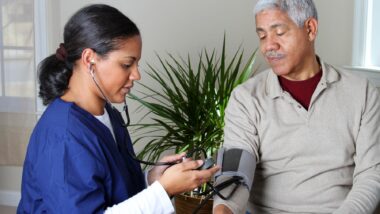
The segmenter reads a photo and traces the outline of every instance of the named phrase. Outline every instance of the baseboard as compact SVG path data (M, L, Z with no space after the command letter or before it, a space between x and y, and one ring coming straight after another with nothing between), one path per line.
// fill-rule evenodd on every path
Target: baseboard
M21 196L20 192L12 191L0 191L0 205L9 206L18 206L18 204L21 198Z

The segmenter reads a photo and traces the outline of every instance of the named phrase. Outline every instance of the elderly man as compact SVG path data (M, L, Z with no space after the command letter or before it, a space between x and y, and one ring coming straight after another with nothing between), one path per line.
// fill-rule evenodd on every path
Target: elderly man
M360 78L327 64L315 52L314 44L317 36L318 24L317 12L313 0L259 0L255 7L256 29L260 42L260 49L271 68L259 74L234 90L228 105L225 118L225 135L224 150L226 154L233 149L245 153L245 160L251 160L250 167L235 167L237 175L246 175L245 183L238 188L232 196L226 200L216 197L214 204L214 213L244 213L247 208L252 214L271 213L323 213L366 214L374 213L380 199L380 95L378 90L365 79ZM223 166L232 164L229 158L224 158L222 172L217 178L217 184L234 175L231 167ZM220 192L226 197L232 190L232 186ZM226 167L231 171L225 173Z

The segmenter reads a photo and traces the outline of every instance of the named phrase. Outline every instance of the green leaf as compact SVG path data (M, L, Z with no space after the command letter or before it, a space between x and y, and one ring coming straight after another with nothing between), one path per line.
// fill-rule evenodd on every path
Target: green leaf
M149 64L146 72L155 83L150 85L139 83L145 92L138 93L142 95L129 94L130 98L140 103L139 111L144 108L148 111L142 118L150 118L150 122L139 122L131 125L133 130L132 134L136 136L134 145L143 143L144 147L137 157L150 161L157 161L162 153L171 150L178 152L187 151L196 148L203 148L208 155L214 155L223 143L224 113L231 93L234 88L248 79L255 73L254 66L257 50L252 52L246 64L242 66L243 54L240 46L230 59L227 55L226 36L224 35L222 46L222 54L218 56L217 51L202 50L194 63L189 54L186 59L168 53L165 58L156 53L161 66L155 67ZM160 86L159 90L155 88L156 84Z

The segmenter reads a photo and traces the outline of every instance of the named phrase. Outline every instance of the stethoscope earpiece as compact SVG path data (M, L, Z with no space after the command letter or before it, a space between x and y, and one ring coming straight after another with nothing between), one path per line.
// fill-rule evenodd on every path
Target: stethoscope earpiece
M93 70L92 65L90 65L89 70L90 74L94 80L95 82L96 80L95 79L94 72L94 68ZM96 84L97 84L97 83L96 82Z

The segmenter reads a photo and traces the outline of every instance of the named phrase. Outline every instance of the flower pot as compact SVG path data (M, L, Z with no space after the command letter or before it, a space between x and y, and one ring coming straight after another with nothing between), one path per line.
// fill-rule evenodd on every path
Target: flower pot
M203 202L203 198L197 197L188 196L181 194L180 195L176 195L174 200L175 204L176 214L192 214L194 210L198 207L199 204ZM212 199L209 199L202 207L197 213L198 214L210 214L212 213L213 201Z

